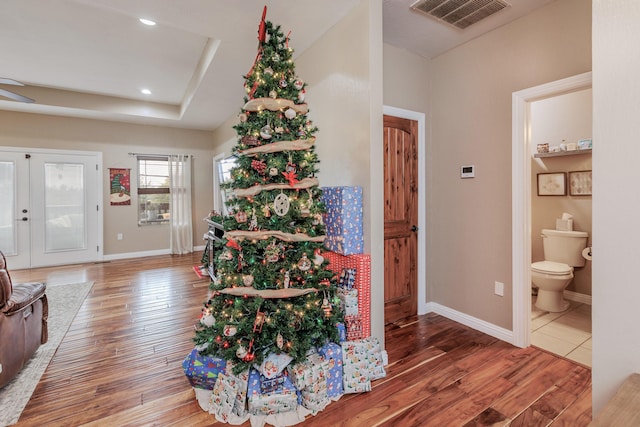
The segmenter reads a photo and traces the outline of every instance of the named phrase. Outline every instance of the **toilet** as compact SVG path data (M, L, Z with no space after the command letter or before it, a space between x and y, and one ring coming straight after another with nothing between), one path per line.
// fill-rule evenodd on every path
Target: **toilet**
M543 229L541 232L543 240L544 261L535 262L531 264L531 278L533 285L538 288L538 294L535 306L541 310L552 312L562 312L569 308L569 303L563 299L563 292L574 276L574 267L582 267L586 264L582 252L587 246L588 233L580 231L566 231Z

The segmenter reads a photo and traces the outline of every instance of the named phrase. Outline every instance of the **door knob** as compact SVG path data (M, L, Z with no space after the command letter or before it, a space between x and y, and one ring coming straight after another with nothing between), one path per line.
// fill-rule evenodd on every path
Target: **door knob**
M22 213L26 213L25 214L29 211L27 209L23 209L22 212Z
M414 224L411 228L412 233L413 232L416 232L420 229L415 225Z
M28 221L28 218L27 217L23 217L19 220L24 221Z

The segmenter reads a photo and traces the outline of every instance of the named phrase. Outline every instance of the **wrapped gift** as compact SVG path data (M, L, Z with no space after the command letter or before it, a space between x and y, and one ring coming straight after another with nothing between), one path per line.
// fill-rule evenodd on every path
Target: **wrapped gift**
M237 392L233 412L237 415L243 417L247 412L247 405L246 405L248 385L249 371L248 369L238 374L233 374L233 367L232 362L228 361L227 364L227 375L234 380L237 386Z
M346 335L347 341L354 341L363 338L363 327L361 317L358 315L351 315L349 316L345 316Z
M362 361L357 363L346 365L343 370L343 386L345 394L367 392L371 390L371 381L369 375L368 367L366 361Z
M326 388L326 378L329 362L317 353L311 353L304 362L291 366L287 368L291 380L298 390L302 390L308 387L319 384L320 389L322 387ZM318 386L316 386L316 391L318 391Z
M327 388L327 394L329 398L334 398L343 395L343 370L342 347L334 342L329 342L317 350L318 352L327 362L326 380Z
M346 328L344 324L345 323L337 323L336 326L338 330L339 338L340 342L345 341L346 341Z
M226 361L218 358L200 355L195 347L184 360L182 364L183 369L192 387L213 390L219 373L225 373Z
M351 270L355 271L354 282L353 288L357 289L358 306L358 310L362 324L362 336L366 337L370 336L371 290L371 258L369 254L358 254L345 256L337 253L328 251L322 253L322 256L329 261L329 268L338 275L342 275L345 270ZM348 287L348 278L342 281Z
M219 373L216 383L212 391L210 413L214 414L219 421L227 422L234 408L237 395L238 384L233 377L229 377L222 373Z
M286 353L282 352L283 353L277 354L272 352L267 355L259 366L254 364L254 368L260 372L263 376L270 379L274 378L282 373L282 372L293 359L293 358Z
M345 316L356 316L359 314L358 295L357 297L358 292L357 289L338 288L337 294L340 300L340 304L342 309Z
M382 350L379 340L374 337L369 337L362 340L366 351L366 359L369 370L369 376L371 380L382 378L386 376L386 374L383 361Z
M269 393L261 394L260 383L260 373L254 369L251 369L249 375L247 400L249 412L254 415L268 415L286 412L295 411L298 405L298 392L288 376L284 376L285 379L280 390Z
M341 288L350 289L354 289L357 270L356 268L343 268L341 272L339 277L338 286Z
M345 393L356 393L370 390L370 381L384 377L386 373L383 366L383 359L381 346L378 339L374 337L369 337L364 339L353 341L346 341L341 343L343 359L343 383Z
M363 252L363 219L362 196L362 187L352 187L343 186L339 187L323 187L322 200L326 208L326 212L323 218L326 228L326 238L324 242L326 248L330 250L344 255L359 254Z
M267 378L260 374L260 390L262 394L276 392L281 390L286 377L285 373L282 373L277 376L272 378Z
M302 406L311 411L313 415L314 415L323 410L329 404L330 400L327 391L326 382L324 387L317 391L311 391L314 389L310 387L306 389L301 391L301 396Z
M371 390L371 382L367 356L367 347L361 340L356 341L346 341L341 343L343 363L343 381L344 393L357 393L366 392Z

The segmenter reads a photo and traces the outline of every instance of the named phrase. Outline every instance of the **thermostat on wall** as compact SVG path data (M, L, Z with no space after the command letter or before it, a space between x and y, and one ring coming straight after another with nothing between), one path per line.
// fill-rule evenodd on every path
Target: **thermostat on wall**
M461 178L474 178L475 176L475 166L473 165L467 165L465 166L461 166Z

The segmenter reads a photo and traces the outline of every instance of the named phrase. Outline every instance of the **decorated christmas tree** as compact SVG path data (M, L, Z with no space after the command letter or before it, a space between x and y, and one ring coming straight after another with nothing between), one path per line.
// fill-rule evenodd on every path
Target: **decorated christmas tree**
M232 192L227 204L230 213L224 217L216 215L210 219L223 225L225 235L216 245L215 258L208 261L215 264L216 272L194 341L201 354L214 356L232 362L235 372L240 372L255 364L259 366L271 355L283 356L295 363L304 361L310 349L324 345L328 341L339 342L337 326L343 319L336 294L334 275L320 254L326 231L321 218L324 210L317 176L319 160L314 150L316 128L308 118L308 107L305 101L305 83L296 74L288 36L284 35L280 28L265 20L263 14L258 33L259 46L255 61L245 78L246 94L236 127L237 143L234 148L237 163L226 186Z

